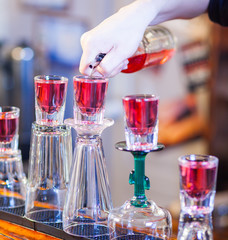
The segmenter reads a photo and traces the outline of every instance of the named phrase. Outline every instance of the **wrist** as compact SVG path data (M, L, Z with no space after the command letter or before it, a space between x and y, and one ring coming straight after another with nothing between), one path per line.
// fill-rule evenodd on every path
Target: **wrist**
M149 25L151 21L155 18L160 11L162 7L163 3L167 0L135 0L135 1L128 5L124 7L122 7L119 11L126 15L130 15L129 19L131 19L132 23L133 24L144 29Z
M162 9L165 2L168 2L165 0L136 0L135 3L137 6L138 10L142 16L142 18L144 22L146 25L147 26L153 21Z

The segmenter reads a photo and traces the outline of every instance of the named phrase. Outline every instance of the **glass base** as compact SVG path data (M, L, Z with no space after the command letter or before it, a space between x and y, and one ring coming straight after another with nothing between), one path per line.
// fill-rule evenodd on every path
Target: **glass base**
M75 212L77 215L70 219L68 218L64 218L63 227L64 231L71 235L82 237L91 238L95 238L109 236L109 230L107 225L108 213L109 212L99 211L99 215L91 209L84 208L76 211Z
M130 200L124 203L124 205L119 208L112 210L109 215L108 223L110 231L110 239L169 239L171 236L172 227L171 216L169 212L165 209L159 207L151 200L147 201L147 207L136 207L132 205ZM132 238L126 238L127 236Z
M140 234L134 233L136 234L122 236L114 238L112 239L115 240L162 240L162 238L159 238L155 237L142 234Z
M24 199L19 198L15 197L0 196L0 210L9 209L21 207L25 205L25 203ZM13 193L14 195L16 194L14 193Z
M75 236L88 238L93 239L109 239L109 230L107 226L106 225L98 224L80 223L76 223L78 224L73 224L64 229L65 232L71 235Z
M152 149L157 147L158 137L158 131L157 127L150 132L146 134L142 135L138 134L134 134L130 128L125 127L125 136L127 147L132 150L136 150L140 151Z
M104 129L113 125L114 124L114 120L107 118L104 119L102 123L102 124L95 123L93 122L85 124L84 122L79 123L75 123L75 120L70 118L64 121L65 124L71 126L69 127L73 127L76 130L78 135L81 136L87 137L94 136L100 136Z
M46 209L33 208L35 209L30 210L30 212L25 215L26 218L33 221L45 223L61 223L62 221L62 211L58 210Z

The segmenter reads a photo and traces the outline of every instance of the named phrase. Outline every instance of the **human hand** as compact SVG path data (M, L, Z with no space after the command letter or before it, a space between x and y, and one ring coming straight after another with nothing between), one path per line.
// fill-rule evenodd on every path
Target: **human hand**
M119 73L123 69L127 67L128 61L127 59L135 53L143 36L145 30L150 22L153 15L155 15L156 11L148 11L148 7L146 5L148 1L140 0L135 2L122 8L116 13L102 22L102 23L90 31L83 34L81 38L81 43L83 51L79 69L82 74L88 75L99 76L112 77ZM99 65L93 70L90 66L99 53L104 53L105 55Z

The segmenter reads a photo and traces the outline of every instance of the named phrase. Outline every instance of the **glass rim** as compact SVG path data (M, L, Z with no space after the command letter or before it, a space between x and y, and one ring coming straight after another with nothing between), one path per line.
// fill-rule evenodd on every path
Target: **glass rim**
M145 101L153 99L154 100L158 100L160 99L159 96L157 96L153 94L133 94L131 95L127 95L123 97L122 98L123 102L124 100L126 101L134 99L139 99L137 100L143 99Z
M178 158L178 162L181 164L182 163L187 163L185 162L191 163L202 162L200 163L207 162L211 162L217 164L218 164L219 159L216 156L203 154L189 154L181 156Z
M19 116L20 110L20 108L13 106L0 106L0 116L4 115L6 118L8 115L12 116L12 114L15 115Z
M19 149L15 150L13 150L8 152L7 150L7 152L3 151L0 151L0 159L3 158L14 158L19 156L20 158L21 156L21 150Z
M66 83L68 82L68 78L63 76L55 75L38 75L34 77L34 81L37 82L52 83L57 83L61 82L62 83Z
M109 78L105 77L90 76L84 75L77 75L73 77L73 81L81 81L79 80L86 82L108 82L109 80Z

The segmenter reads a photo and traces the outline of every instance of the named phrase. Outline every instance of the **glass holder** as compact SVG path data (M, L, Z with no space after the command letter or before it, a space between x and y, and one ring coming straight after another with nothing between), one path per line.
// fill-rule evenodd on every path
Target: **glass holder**
M75 144L73 163L71 168L70 181L66 198L63 215L63 227L64 231L71 235L90 238L94 238L109 239L109 230L107 226L108 214L112 207L111 195L106 167L101 135L102 131L106 128L113 125L114 121L111 119L104 119L102 124L78 124L74 122L74 119L68 119L64 122L74 128L77 132L77 136Z
M132 150L128 148L126 142L123 141L116 144L116 147L118 150L130 152L134 158L134 170L130 172L129 179L129 184L134 184L134 196L129 200L125 202L123 206L112 210L109 215L109 219L110 239L168 239L171 235L171 230L172 226L170 213L166 209L158 207L154 201L147 199L145 194L145 190L149 190L150 186L149 178L145 176L145 157L149 152L160 151L164 148L164 144L157 144L157 146L152 149L140 150Z

